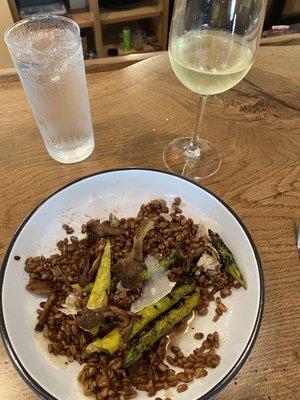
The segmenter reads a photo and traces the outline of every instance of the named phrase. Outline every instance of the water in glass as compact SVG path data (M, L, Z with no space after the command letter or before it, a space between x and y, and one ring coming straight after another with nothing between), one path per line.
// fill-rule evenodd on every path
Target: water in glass
M20 34L14 42L15 46L11 51L21 81L49 154L56 160L63 163L71 163L83 160L90 155L94 148L94 141L88 94L80 36L75 35L73 30L68 28L67 24L56 23L55 19L51 24L46 26L42 23L38 30L35 25L34 29L27 29L26 35Z

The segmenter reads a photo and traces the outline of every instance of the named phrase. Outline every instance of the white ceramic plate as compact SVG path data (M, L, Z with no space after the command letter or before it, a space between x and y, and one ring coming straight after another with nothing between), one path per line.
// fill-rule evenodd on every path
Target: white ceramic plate
M186 392L178 394L174 388L159 393L159 397L170 397L174 400L210 399L225 387L242 366L249 354L257 336L262 315L264 294L263 275L258 253L250 236L240 219L226 204L206 189L184 178L158 171L142 169L124 169L118 170L106 171L83 178L71 183L60 189L45 200L26 218L16 232L9 246L2 265L0 278L1 290L1 308L0 313L1 331L6 348L17 370L26 382L42 399L61 400L75 400L83 397L78 392L76 376L81 367L72 364L64 369L53 363L51 358L41 351L34 335L35 311L41 300L24 290L28 277L24 270L24 261L29 256L54 253L56 241L65 235L61 227L64 222L72 225L79 232L82 224L91 217L102 218L113 212L120 216L135 216L141 204L155 198L165 198L169 204L176 195L183 199L183 213L197 221L204 217L215 221L220 225L223 239L232 251L248 284L248 290L239 289L223 301L230 309L215 323L211 321L214 313L213 306L208 316L195 319L193 330L182 338L180 345L184 351L189 352L199 345L193 338L193 334L200 331L206 334L217 330L220 335L220 347L217 352L221 357L220 365L214 369L210 369L207 377L194 381ZM143 393L139 393L138 400L149 398ZM13 260L15 255L22 256L20 261Z

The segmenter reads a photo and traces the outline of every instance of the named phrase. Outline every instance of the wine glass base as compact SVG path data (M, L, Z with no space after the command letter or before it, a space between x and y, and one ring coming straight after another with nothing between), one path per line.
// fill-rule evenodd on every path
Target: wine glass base
M209 142L200 138L198 142L200 150L192 152L188 149L191 142L191 137L176 138L168 145L165 148L163 152L163 160L165 165L170 171L184 176L194 180L201 180L211 176L219 170L221 163L221 157L218 149Z

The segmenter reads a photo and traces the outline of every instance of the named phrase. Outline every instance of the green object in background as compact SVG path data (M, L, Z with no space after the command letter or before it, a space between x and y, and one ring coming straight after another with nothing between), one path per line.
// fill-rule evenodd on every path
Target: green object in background
M132 49L131 40L131 32L130 27L124 27L123 30L123 50L126 51L130 51Z

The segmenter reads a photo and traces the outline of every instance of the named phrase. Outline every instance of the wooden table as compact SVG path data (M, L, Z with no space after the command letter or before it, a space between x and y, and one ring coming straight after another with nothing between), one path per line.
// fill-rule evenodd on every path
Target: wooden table
M238 375L217 398L221 400L286 400L299 398L300 351L299 346L299 279L300 267L295 245L294 220L300 219L299 108L300 46L260 48L256 63L245 79L230 91L209 99L204 120L203 136L218 144L224 161L218 174L202 183L226 201L243 219L257 244L263 263L266 287L266 301L263 322L257 342L247 362ZM178 82L171 70L167 56L163 54L135 64L123 70L111 72L91 73L88 77L96 143L96 149L89 159L75 165L63 165L52 160L47 154L19 82L0 83L0 156L1 190L0 224L1 228L0 249L2 255L12 235L23 217L44 198L62 185L78 177L108 168L131 166L164 168L161 155L164 147L174 137L192 132L195 117L196 97ZM32 400L37 398L16 373L2 346L0 352L0 399L5 400L19 399Z

